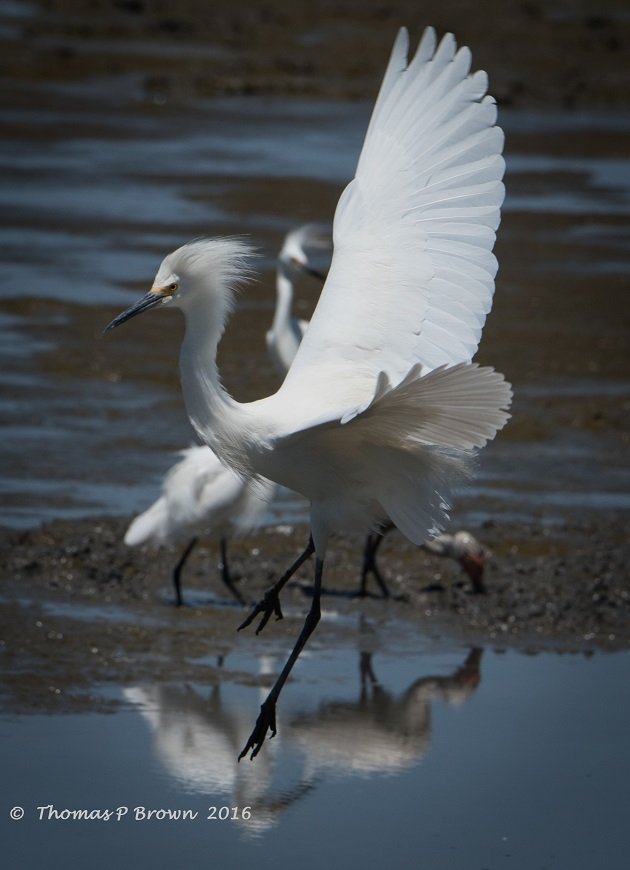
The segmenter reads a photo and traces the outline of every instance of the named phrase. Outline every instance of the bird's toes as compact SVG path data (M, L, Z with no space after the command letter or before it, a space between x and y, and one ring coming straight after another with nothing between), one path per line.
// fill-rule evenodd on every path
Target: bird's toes
M261 621L255 633L259 634L268 622L272 614L279 620L284 619L278 594L274 590L272 594L266 595L263 609L264 611Z
M238 761L245 757L251 750L250 760L253 760L259 752L266 738L268 731L271 731L270 739L274 737L277 733L276 720L276 712L275 703L267 699L261 706L261 711L258 717L254 728L245 746L238 757Z
M248 627L252 622L256 616L258 612L257 606L242 623L238 626L237 631L240 631Z
M276 590L272 589L267 592L262 600L255 606L250 614L238 628L239 631L249 626L259 614L263 614L255 634L259 634L264 628L272 615L275 615L277 620L283 619L283 615L279 597Z

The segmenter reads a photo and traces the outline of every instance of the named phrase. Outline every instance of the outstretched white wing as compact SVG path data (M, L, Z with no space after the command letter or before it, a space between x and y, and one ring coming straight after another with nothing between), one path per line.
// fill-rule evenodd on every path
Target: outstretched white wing
M340 198L334 220L334 253L329 275L308 329L281 392L318 394L329 409L373 390L377 375L384 371L394 385L416 364L421 364L423 371L471 360L476 351L486 316L491 307L497 263L492 251L504 194L503 132L495 125L496 105L487 94L487 77L484 71L469 75L471 56L466 46L457 51L454 36L447 34L436 49L435 31L426 29L413 60L407 65L408 35L404 28L399 32L368 129L355 176ZM335 389L331 391L331 376L335 378Z

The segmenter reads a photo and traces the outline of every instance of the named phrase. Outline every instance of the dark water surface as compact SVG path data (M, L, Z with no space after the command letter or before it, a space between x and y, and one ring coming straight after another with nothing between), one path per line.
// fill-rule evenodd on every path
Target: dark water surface
M562 655L470 650L454 642L436 646L385 617L380 646L371 658L350 627L331 646L314 639L282 704L281 732L253 765L234 760L250 729L261 692L242 675L275 671L287 651L246 642L223 662L225 677L216 685L123 685L115 694L127 707L111 715L12 716L8 710L0 720L3 759L2 851L8 866L58 866L70 859L82 866L235 866L308 867L420 866L448 870L627 867L629 654ZM2 111L4 135L0 145L2 282L0 286L0 409L2 433L0 524L26 529L50 519L137 512L153 499L176 451L193 441L179 393L177 355L183 327L178 317L160 312L103 338L102 328L149 285L163 255L193 236L244 232L259 247L261 279L244 292L220 353L225 384L239 399L254 399L277 385L264 349L264 330L273 313L273 263L285 232L304 221L330 221L339 192L352 174L370 109L367 104L240 97L203 102L148 101L138 78L114 75L65 85L16 82L12 101ZM484 454L477 481L460 499L459 518L474 529L494 514L554 528L571 508L592 512L630 509L627 417L630 405L627 327L630 262L630 116L569 113L500 112L507 134L508 192L497 250L500 266L495 305L478 358L504 372L515 386L514 420ZM38 805L62 809L130 809L121 821L38 820ZM195 821L133 820L135 807L196 810ZM268 519L295 522L304 517L302 503L286 494ZM208 807L253 807L250 819L205 821ZM319 288L306 278L298 293L297 313L309 316ZM24 821L8 820L10 806L25 807Z
M226 679L213 688L190 685L126 686L122 691L129 708L115 715L91 714L44 717L0 718L5 764L5 804L26 810L21 822L2 819L4 859L12 866L58 866L71 859L83 866L186 866L293 867L298 857L300 867L423 867L465 870L472 868L605 868L623 870L627 860L627 752L628 652L588 658L458 649L429 651L402 630L400 639L368 659L379 686L360 690L360 666L368 656L343 644L332 652L316 644L299 666L299 677L283 701L279 735L254 763L236 762L235 753L251 728L251 709L260 690L238 684L238 672L274 669L275 660L243 656L225 660ZM62 811L110 811L110 820L77 820ZM169 818L169 811L188 811L188 818Z

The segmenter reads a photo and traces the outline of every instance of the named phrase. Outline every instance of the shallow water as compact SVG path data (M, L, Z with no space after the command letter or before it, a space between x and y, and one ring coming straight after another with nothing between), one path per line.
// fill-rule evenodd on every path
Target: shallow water
M453 870L476 868L624 868L626 860L627 777L623 768L627 742L628 696L619 689L628 682L629 653L582 656L532 655L455 648L435 650L400 626L390 625L382 648L372 653L344 644L333 651L316 644L302 662L282 706L278 735L255 762L236 762L236 754L248 733L261 690L241 684L242 673L273 670L274 656L228 655L223 664L224 677L215 685L135 685L121 690L128 707L118 713L0 718L0 732L5 753L4 804L25 809L21 822L2 818L4 856L13 867L65 863L68 859L97 868L139 862L156 866L236 863L240 867L293 866L297 849L303 867L425 866ZM63 819L64 810L111 811L110 820ZM371 672L361 692L360 667ZM169 811L188 811L188 818L169 818Z

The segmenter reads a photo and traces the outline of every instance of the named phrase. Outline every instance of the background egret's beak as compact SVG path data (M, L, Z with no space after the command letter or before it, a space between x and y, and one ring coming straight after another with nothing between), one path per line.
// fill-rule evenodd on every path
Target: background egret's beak
M162 301L164 297L157 293L149 291L133 305L124 311L111 321L104 330L104 333L120 325L126 321L147 310L154 307Z
M301 264L300 267L301 271L307 274L323 283L326 281L326 274L310 266L305 264Z
M311 276L324 283L326 279L326 274L316 269L300 259L292 257L290 261L295 269L300 272Z

